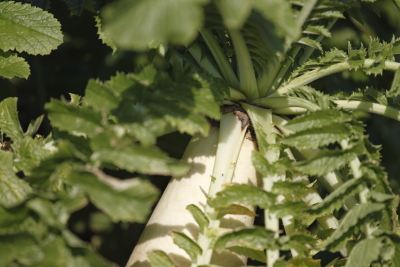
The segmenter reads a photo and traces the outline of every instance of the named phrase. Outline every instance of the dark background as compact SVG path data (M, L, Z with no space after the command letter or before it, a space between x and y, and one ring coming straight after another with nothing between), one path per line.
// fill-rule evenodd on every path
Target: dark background
M25 130L30 121L45 113L43 106L52 98L68 97L69 92L83 96L85 87L89 79L107 80L118 71L125 72L133 72L147 56L131 52L117 51L113 56L111 49L102 43L98 38L94 18L95 12L84 9L80 15L72 15L65 2L60 0L52 0L48 10L60 21L64 35L64 43L49 55L45 56L35 56L23 55L31 67L31 76L26 80L22 79L0 80L0 99L9 96L17 96L20 121ZM102 213L96 210L95 206L90 205L73 214L69 223L70 228L84 240L92 243L102 255L112 261L124 266L143 228L143 225L123 223L114 224ZM380 17L365 6L364 10L366 15L364 26L351 18L342 19L334 26L332 38L324 41L325 49L335 46L340 49L347 50L347 42L350 41L353 47L359 47L361 43L368 45L370 36L378 37L382 40L390 41L393 35L400 37L400 12L390 0L380 3L381 12ZM382 144L382 163L388 172L390 181L396 194L400 192L399 178L400 170L400 122L374 115L359 112L359 117L367 126L367 132L373 144ZM312 85L322 91L329 92L340 90L350 91L356 88L363 88L367 85L371 85L377 88L389 89L394 75L389 72L377 77L369 77L360 72L346 72L325 77ZM186 144L189 140L189 136L181 135L175 133L160 138L159 145L172 156L180 159ZM147 177L163 190L170 177ZM46 119L40 128L39 134L46 135L52 130ZM132 173L115 173L120 177L132 177Z

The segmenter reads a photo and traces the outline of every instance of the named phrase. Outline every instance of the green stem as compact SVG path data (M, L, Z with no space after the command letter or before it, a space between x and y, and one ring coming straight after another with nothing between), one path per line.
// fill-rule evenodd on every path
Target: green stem
M201 28L200 32L212 54L219 67L224 78L228 85L236 89L240 89L239 84L237 77L223 51L219 45L217 41L213 35L210 30L202 29Z
M233 113L223 114L221 121L217 152L212 176L213 178L208 193L209 197L214 198L218 192L222 190L223 184L231 182L239 154L244 138L247 129L247 125L242 128L242 123ZM200 234L198 240L198 244L201 248L203 252L198 256L197 263L193 263L192 267L200 265L206 265L210 264L213 250L210 246L212 239L206 236L206 234ZM205 213L209 220L209 228L214 228L219 227L221 221L217 218L218 212L213 208L206 204Z
M358 110L366 112L369 112L381 115L400 121L400 110L387 106L376 103L369 102L365 101L357 101L337 100L333 100L333 102L337 104L339 108L340 107L344 109L351 110Z
M319 106L307 100L301 98L295 97L280 96L278 97L268 97L257 99L252 102L252 104L263 107L273 109L280 109L292 107L298 107L306 109L311 111L315 111L320 109Z
M301 10L297 17L297 24L302 26L300 27L302 27L309 15L313 9L315 5L318 1L319 0L308 0L310 1L306 1L305 4Z
M227 30L234 46L238 67L240 86L241 91L247 96L250 101L258 98L259 96L256 77L251 59L250 54L243 36L239 30Z
M319 68L312 71L310 71L299 77L295 78L282 87L280 87L277 91L269 96L276 96L284 94L295 88L306 85L316 80L328 75L339 72L350 70L353 68L347 61L332 65L328 67L323 68ZM386 61L383 68L389 70L396 71L400 67L400 63L396 62ZM366 59L363 64L362 68L366 69L372 66L376 62L372 59Z

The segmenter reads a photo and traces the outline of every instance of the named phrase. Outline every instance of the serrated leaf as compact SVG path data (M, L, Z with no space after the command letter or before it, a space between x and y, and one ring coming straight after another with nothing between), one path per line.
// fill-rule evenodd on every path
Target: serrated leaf
M215 3L224 21L225 27L232 29L240 29L243 25L250 14L252 6L251 1L245 0L216 0Z
M89 105L100 111L103 110L108 114L119 106L122 101L121 97L120 97L113 92L110 85L100 82L101 81L91 79L88 83L85 90L85 96L84 101Z
M187 166L181 163L177 160L169 157L163 152L156 147L146 147L135 144L132 139L122 136L118 136L118 132L107 132L93 137L90 142L93 153L91 157L92 161L99 162L111 163L123 169L133 172L137 171L146 174L169 175L181 175L185 174L187 170Z
M39 54L42 55L48 54L59 45L63 42L63 36L60 29L61 25L54 17L53 15L39 8L34 7L28 4L23 4L11 1L0 2L0 26L2 29L2 33L0 36L0 47L3 51L16 50L19 52L26 52L35 55Z
M360 227L366 219L374 214L379 212L385 208L385 204L381 203L366 203L357 205L350 210L345 216L342 220L339 226L333 233L326 241L323 245L325 248L331 251L336 251L342 248L346 242L346 240L352 233L352 229L357 226Z
M333 123L330 125L328 125L321 128L315 128L302 131L288 136L282 139L282 141L284 144L298 148L316 148L328 145L349 138L351 134L351 130L344 124L337 124Z
M320 151L311 159L295 163L294 168L299 171L306 173L310 175L324 175L341 167L355 158L360 152L362 145L357 145L351 149L345 150L336 150Z
M261 262L266 263L266 256L264 250L256 250L245 247L238 247L232 246L234 247L229 247L228 250L240 255L242 255L253 260L256 260Z
M311 47L315 49L317 49L321 51L323 51L322 48L321 44L318 42L312 39L307 37L305 37L301 38L298 42L298 43Z
M308 34L321 35L322 35L326 37L331 37L331 34L328 29L321 25L307 25L306 29L302 32Z
M66 104L61 101L57 100L53 100L44 106L48 112L48 116L53 125L61 130L64 130L76 135L90 136L102 130L102 118L101 113L95 111L86 107L78 107L71 104Z
M292 131L296 132L303 131L309 129L316 128L320 128L331 125L332 123L336 123L340 124L342 123L351 121L352 117L347 113L345 113L336 109L328 109L326 110L321 110L313 112L305 116L298 117L288 122L284 127Z
M156 252L151 252L148 256L149 259L152 266L155 267L178 267L176 266L175 266L168 256L168 255L161 251L154 251Z
M3 132L17 145L22 141L23 137L23 132L19 122L17 111L17 98L8 98L3 100L0 104L0 128L2 132Z
M136 1L124 0L103 9L102 15L104 22L104 32L112 38L118 46L125 49L142 50L146 50L150 44L153 45L166 44L171 42L177 44L187 44L194 40L197 35L198 29L201 28L203 20L203 11L201 6L205 1L171 0L140 0Z
M13 157L12 153L6 152L1 152L0 155L0 205L7 208L15 207L26 200L32 191L32 189L27 182L21 179L14 174L13 167Z
M265 249L270 249L276 247L274 233L264 228L257 227L255 228L238 230L224 235L220 237L214 245L214 249L220 250L232 247L243 247L255 250L261 251Z
M202 250L198 244L190 238L183 233L176 232L172 232L172 236L174 243L182 249L185 250L193 262L197 262L197 256L202 253Z
M277 218L282 218L289 215L296 216L294 217L301 215L304 211L308 209L308 207L306 203L302 202L286 202L282 204L276 204L268 209L272 212L275 213Z
M400 69L399 67L395 73L394 80L393 78L392 84L390 89L387 93L388 96L391 97L398 97L400 94Z
M242 184L233 184L231 185L226 185L224 189L216 194L218 195L214 199L209 201L210 205L215 208L220 207L226 207L233 203L237 202L245 205L258 206L262 208L266 208L275 202L276 195L267 192L254 186Z
M97 34L99 35L99 39L101 39L103 44L105 44L111 48L112 50L112 54L114 54L117 50L117 48L115 44L108 34L107 34L103 31L102 26L101 20L99 16L94 16L95 20L97 29Z
M158 196L158 191L149 181L136 178L121 180L107 175L98 170L94 170L95 174L82 172L71 172L67 179L72 184L78 187L88 195L92 203L109 216L113 222L123 221L130 222L145 222L153 204L156 200Z
M26 136L31 136L33 137L37 132L39 128L40 127L44 117L44 115L40 115L36 120L30 122L30 125L29 123L28 128L24 134Z
M15 54L11 53L5 53L1 51L0 52L0 76L11 79L11 78L16 77L23 78L27 79L30 74L30 68L28 64L25 60L24 58L19 57Z
M364 181L366 180L362 177L358 179L351 179L342 184L326 197L325 197L323 201L317 204L312 206L308 213L315 216L321 216L326 214L331 213L336 210L339 210L343 205L343 200L350 196L351 196L362 190L365 186Z
M242 215L246 215L252 217L257 216L257 214L253 211L246 207L239 205L235 204L231 204L230 206L217 208L215 209L218 211L218 215L217 218L219 219L228 214Z
M189 204L186 208L192 215L199 226L200 228L200 233L204 233L205 229L207 228L209 224L209 220L208 219L202 211L196 205L192 204L190 206Z
M359 265L360 266L369 266L373 261L378 260L381 253L383 246L382 242L384 238L378 238L368 238L360 241L353 247L345 266L350 267Z

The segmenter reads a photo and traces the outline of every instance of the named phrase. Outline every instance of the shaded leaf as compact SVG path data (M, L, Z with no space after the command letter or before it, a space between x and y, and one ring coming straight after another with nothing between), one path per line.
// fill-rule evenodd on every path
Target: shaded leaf
M378 238L368 238L360 241L353 247L345 266L347 267L358 266L369 266L373 261L378 260L381 253L381 250L383 246L382 242L384 238L382 237Z
M115 44L108 34L107 34L103 31L102 26L101 20L99 16L94 16L95 20L97 29L97 34L99 35L99 39L102 40L102 43L107 45L108 46L112 49L112 54L114 54L117 50L117 48Z
M193 262L197 262L197 256L202 253L202 250L198 244L190 238L183 233L176 232L172 232L172 236L174 243L182 249L186 251L186 252L190 257Z
M216 0L215 3L224 21L225 27L233 29L240 29L243 25L250 14L252 7L251 1L245 0Z
M198 225L199 225L200 229L200 233L204 233L205 229L207 228L209 224L209 220L208 219L202 211L196 205L192 204L190 205L189 205L185 208L191 213L195 220Z
M214 249L221 250L226 248L235 247L243 247L255 250L263 251L265 249L270 249L275 247L275 240L273 232L261 227L256 227L258 228L244 229L240 230L229 233L222 236L218 239L214 246Z
M178 267L176 266L175 266L168 256L168 255L161 251L154 251L156 252L151 252L148 257L152 266L155 267Z
M11 53L4 53L0 51L0 76L11 79L11 78L16 77L23 78L27 79L30 74L30 68L27 62L23 58L19 57L15 54Z
M230 206L217 208L215 209L218 211L218 215L217 218L219 219L228 214L243 215L251 216L252 217L253 217L258 215L253 211L246 207L239 205L235 204L231 204Z

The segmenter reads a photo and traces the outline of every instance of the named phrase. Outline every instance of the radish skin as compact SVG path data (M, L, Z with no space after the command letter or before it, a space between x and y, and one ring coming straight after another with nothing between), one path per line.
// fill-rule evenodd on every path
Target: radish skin
M191 266L191 261L187 253L172 242L171 231L180 231L197 241L199 233L199 229L191 214L186 208L189 204L196 204L200 209L204 210L206 198L200 187L206 191L210 188L211 176L213 171L218 142L219 128L212 128L208 137L194 136L190 142L183 156L182 161L188 163L189 167L189 173L183 177L172 178L154 211L126 266L129 267L151 267L147 255L154 251L163 251L170 257L174 264L180 267L186 267ZM258 185L256 171L251 162L251 152L256 149L256 144L249 140L245 139L241 148L234 175L233 182ZM228 267L243 266L247 259L229 251L224 251L220 255L214 254L212 258L212 263ZM225 216L220 227L234 228L240 226L250 226L254 223L254 218L249 216L235 215Z

